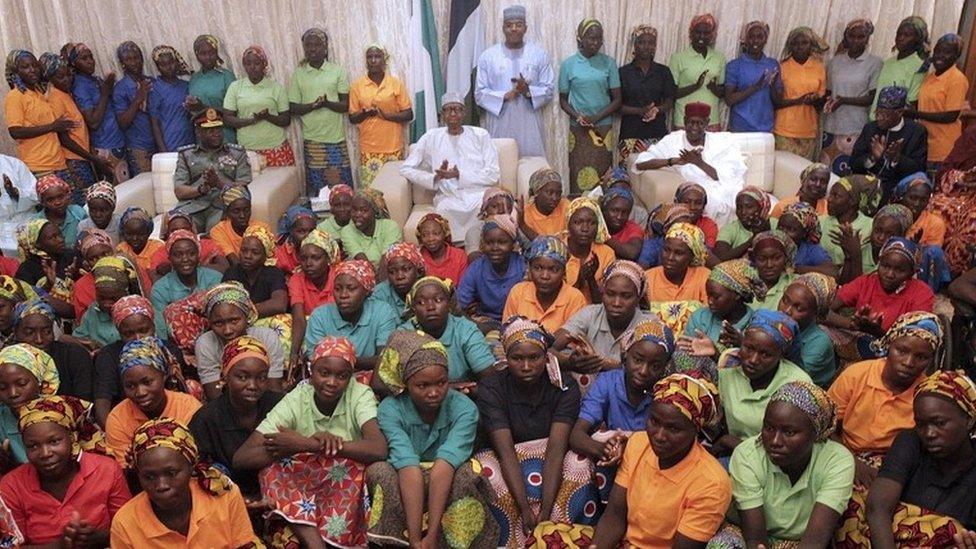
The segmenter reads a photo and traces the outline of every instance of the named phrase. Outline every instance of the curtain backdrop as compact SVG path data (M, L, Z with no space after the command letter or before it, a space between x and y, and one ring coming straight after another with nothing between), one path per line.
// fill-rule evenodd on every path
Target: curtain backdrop
M148 54L152 47L163 44L174 46L195 69L197 65L192 50L192 40L201 33L212 33L224 41L225 61L239 75L243 74L240 55L249 44L263 45L270 58L273 77L284 84L302 56L300 34L312 25L325 28L330 36L330 59L347 69L351 82L364 75L364 47L375 41L385 45L391 54L389 70L404 79L409 65L407 29L411 0L160 0L0 0L0 42L4 55L12 48L31 49L37 56L46 51L57 51L68 41L83 41L94 51L98 72L121 71L115 57L115 47L124 40L134 40L146 52L146 72L156 74ZM627 42L630 30L638 24L651 24L659 30L657 60L665 64L670 54L688 44L688 23L694 14L712 12L719 20L717 47L730 59L736 57L739 30L747 22L758 18L769 23L772 31L765 53L778 58L790 29L809 25L835 47L848 20L861 17L872 19L876 27L869 50L882 58L889 56L899 21L910 14L920 15L928 21L933 42L944 33L957 31L964 0L724 0L700 1L626 0L484 0L487 45L502 40L501 15L503 7L520 2L528 8L528 39L541 44L547 51L557 72L560 61L575 52L575 28L583 17L597 17L605 27L605 52L623 64L630 60ZM548 160L565 174L567 121L555 100L545 110ZM433 0L443 66L445 60L450 0ZM347 123L347 138L354 164L359 160L355 127ZM15 146L6 131L0 132L0 152L11 154ZM300 146L296 122L292 128L292 141Z

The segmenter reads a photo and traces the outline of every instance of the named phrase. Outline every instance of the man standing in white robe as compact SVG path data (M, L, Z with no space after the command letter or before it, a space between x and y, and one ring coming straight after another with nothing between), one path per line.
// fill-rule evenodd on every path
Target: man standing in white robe
M513 138L517 142L520 156L545 156L544 126L541 109L553 99L555 77L547 54L539 45L524 42L526 30L526 9L522 6L511 6L503 10L503 30L505 42L496 44L483 52L478 61L475 88L475 102L486 111L486 129L493 138Z
M695 102L685 105L685 129L673 131L635 158L636 170L654 170L668 168L675 170L687 181L701 184L708 194L704 213L720 227L733 219L735 214L735 198L744 185L744 177L747 170L742 153L729 132L706 132L711 110L708 104Z
M441 120L447 126L428 130L412 148L409 155L400 168L400 174L413 183L435 192L433 201L436 211L448 220L454 238L462 239L470 227L479 221L477 217L485 189L498 183L500 172L497 152L487 131L481 128L461 125L466 110L463 96L455 93L445 93L442 100Z

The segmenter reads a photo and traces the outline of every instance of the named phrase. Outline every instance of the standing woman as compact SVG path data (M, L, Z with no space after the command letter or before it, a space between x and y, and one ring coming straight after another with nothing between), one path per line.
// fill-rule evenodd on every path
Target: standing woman
M928 137L928 168L930 173L936 171L962 133L962 124L959 117L961 111L967 103L969 81L956 64L963 50L961 36L950 33L941 37L937 42L930 57L920 70L927 70L930 64L934 70L925 75L919 90L917 106L907 108L906 116L917 119L926 128Z
M112 97L117 77L113 71L102 77L95 75L95 62L92 52L88 46L82 43L69 43L62 47L61 52L75 76L71 93L89 129L91 146L99 156L110 163L116 183L120 183L130 178L126 161L126 149L125 136L120 128L111 105Z
M690 46L673 53L668 63L676 85L674 112L674 128L680 129L685 127L685 106L694 103L704 103L710 107L707 129L711 131L720 131L719 102L724 96L724 84L726 60L724 54L714 48L717 32L717 21L711 13L705 13L692 18L689 28Z
M894 86L906 88L908 92L907 101L912 102L917 101L920 87L926 71L920 70L928 56L929 35L926 21L918 16L909 16L902 20L897 29L893 51L897 51L896 55L888 58L884 61L875 86L875 95L871 106L870 117L873 121L880 94L880 90L886 87Z
M118 45L116 52L119 63L123 66L124 75L114 88L112 100L112 108L119 126L125 134L130 175L151 171L151 158L155 151L155 144L148 112L148 99L155 79L144 74L144 56L139 46L130 40Z
M193 50L197 60L200 65L200 69L192 74L189 81L187 105L194 117L199 113L209 108L213 108L222 113L224 109L224 98L230 86L236 79L233 71L224 66L224 61L221 55L221 41L215 36L208 34L203 34L194 39ZM224 143L236 143L236 131L225 123L224 128Z
M175 152L178 148L196 143L196 136L187 106L188 101L188 82L179 76L189 75L191 71L181 55L171 46L161 45L152 49L151 56L159 74L149 95L148 108L153 135L159 152Z
M653 60L656 55L658 30L650 25L639 25L631 32L630 41L633 57L632 62L619 68L619 76L622 101L621 108L621 122L618 143L621 164L625 165L629 154L641 152L667 134L667 122L674 99L676 88L670 69L666 66Z
M349 90L349 121L359 126L360 169L360 185L368 187L382 166L387 162L404 159L404 126L414 118L409 94L402 80L387 72L389 54L383 46L375 43L368 46L365 52L367 74L355 81Z
M268 167L290 166L295 164L294 152L286 136L286 129L291 121L288 99L284 87L270 76L267 54L262 47L253 44L243 52L242 61L246 76L233 82L226 92L223 103L225 124L237 130L237 142L246 149L254 151L263 157Z
M342 114L349 111L349 86L347 72L337 64L329 62L328 50L329 40L327 33L321 28L310 28L304 32L301 39L304 57L293 73L288 85L288 98L291 112L299 117L302 130L307 192L308 196L318 196L321 187L339 184L353 185L348 149L346 145Z
M830 47L808 27L799 27L791 31L786 41L780 66L779 78L773 88L773 102L776 109L774 129L776 149L792 152L808 160L814 160L818 151L818 115L826 96L827 77L825 68L820 58Z
M867 51L870 37L874 31L874 24L866 19L856 19L848 23L843 33L843 37L827 67L828 99L824 107L825 114L820 161L830 167L831 171L840 176L850 175L850 160L854 143L868 119L868 109L874 96L879 74L881 70L881 59Z
M727 64L725 76L725 101L730 107L729 130L735 132L769 132L773 131L774 111L772 85L779 73L779 62L763 53L769 37L769 25L763 21L756 20L748 23L744 26L739 38L740 55Z
M577 40L578 52L563 61L560 68L559 83L560 107L570 118L569 146L570 194L577 195L598 185L603 174L609 170L612 160L612 139L609 135L612 128L612 114L618 110L621 104L620 80L616 62L610 57L600 52L604 43L602 23L594 19L584 19L577 27Z

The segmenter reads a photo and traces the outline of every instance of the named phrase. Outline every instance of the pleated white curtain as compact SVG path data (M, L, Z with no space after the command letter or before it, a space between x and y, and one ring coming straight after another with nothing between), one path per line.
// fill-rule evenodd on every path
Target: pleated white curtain
M299 35L312 25L325 28L330 36L330 58L346 68L351 82L364 74L364 47L373 42L383 43L391 53L390 70L403 78L409 66L407 28L411 0L0 0L0 47L5 55L12 48L24 48L39 53L58 50L67 41L82 41L93 49L100 72L121 71L115 57L115 47L124 40L134 40L148 54L153 46L167 44L177 48L192 66L196 65L191 43L198 34L210 33L222 38L229 66L239 75L243 74L239 54L250 44L262 45L269 54L274 77L284 84L302 55ZM890 53L898 23L907 15L921 15L929 24L933 43L941 34L957 31L964 0L717 0L686 0L681 2L660 0L484 0L487 44L501 40L501 14L503 7L520 2L528 10L528 39L541 44L550 54L555 70L563 59L575 52L575 28L584 17L597 17L605 25L605 52L624 64L630 60L627 43L630 30L638 24L651 24L659 30L657 59L664 64L672 52L687 45L687 25L693 15L711 11L719 21L717 47L730 59L736 57L739 30L746 22L757 19L767 21L772 29L766 53L777 58L791 28L808 25L836 46L848 20L865 16L875 22L876 29L870 45L871 52L885 59ZM546 110L548 158L552 164L565 173L567 121L555 101ZM433 0L443 62L446 53L450 0ZM347 137L354 164L358 156L356 129L347 123ZM14 145L5 131L0 132L0 153L13 154ZM300 144L297 123L292 127L293 143ZM147 57L147 73L156 70Z

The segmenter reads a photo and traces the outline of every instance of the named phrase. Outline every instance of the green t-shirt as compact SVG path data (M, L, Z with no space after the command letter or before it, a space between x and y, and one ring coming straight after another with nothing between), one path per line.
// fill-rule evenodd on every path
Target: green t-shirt
M236 112L238 117L251 118L256 113L265 109L271 114L278 114L289 110L288 99L283 86L267 76L255 85L246 76L233 82L228 89L223 104L225 109ZM238 144L249 150L264 150L280 147L286 138L286 129L264 120L237 130Z
M279 426L295 430L303 436L309 437L319 432L327 432L348 441L358 440L362 439L362 425L377 417L377 404L375 396L370 388L352 379L343 393L331 416L326 416L321 413L315 403L314 398L315 389L311 384L305 383L299 385L284 396L259 425L256 430L261 433L266 434L277 432Z
M213 70L194 72L189 79L188 95L198 98L203 106L219 109L223 109L224 99L227 91L236 78L233 72L227 68L219 67ZM224 130L224 140L228 143L236 143L236 132L225 123Z
M767 404L774 393L783 385L792 381L812 381L809 375L791 361L783 359L772 379L766 388L754 391L749 380L742 371L741 367L724 368L719 370L719 391L722 396L722 404L729 433L740 438L752 437L760 433Z
M749 241L754 234L744 227L738 218L735 218L724 225L719 231L717 237L717 241L728 243L733 249Z
M819 217L822 237L820 243L830 257L832 262L839 267L844 264L844 253L840 246L833 242L831 236L835 232L839 232L840 224L837 218L828 214ZM859 231L862 242L861 250L862 256L862 272L867 273L867 267L873 264L870 239L873 223L873 219L859 212L856 219L850 224L855 232Z
M363 233L351 222L341 229L339 237L348 258L353 258L361 252L377 267L382 257L392 244L402 241L403 237L401 228L395 221L388 219L376 219L372 236L367 236Z
M882 67L875 85L875 94L870 111L870 119L875 120L875 112L880 92L884 88L890 86L900 86L908 89L908 102L916 101L925 74L918 72L924 60L914 53L902 59L898 59L897 55L891 56L883 62Z
M378 410L378 423L388 441L390 465L398 470L410 466L417 466L421 463L443 459L455 468L459 467L471 456L479 418L477 406L466 396L456 391L448 391L433 424L428 424L421 419L409 395L405 393L384 399Z
M779 303L786 289L796 276L793 273L785 272L772 287L767 289L765 298L761 299L754 299L751 304L752 308L757 309L762 308L772 310L778 310Z
M668 63L676 85L679 88L687 86L696 82L703 71L708 71L703 84L700 88L688 95L675 100L674 111L674 126L679 127L684 127L684 108L686 104L697 102L707 103L711 108L710 124L716 124L720 122L719 114L720 99L708 89L707 85L712 78L717 78L717 83L723 84L725 79L725 70L726 60L725 55L713 48L709 48L704 57L689 46L672 54Z
M324 62L321 67L316 69L309 64L303 62L294 71L288 85L288 99L291 103L302 104L312 103L324 95L328 101L338 101L340 94L349 94L348 76L345 71L337 65L329 62ZM332 144L344 141L343 114L324 107L300 116L301 125L304 139L315 142Z

